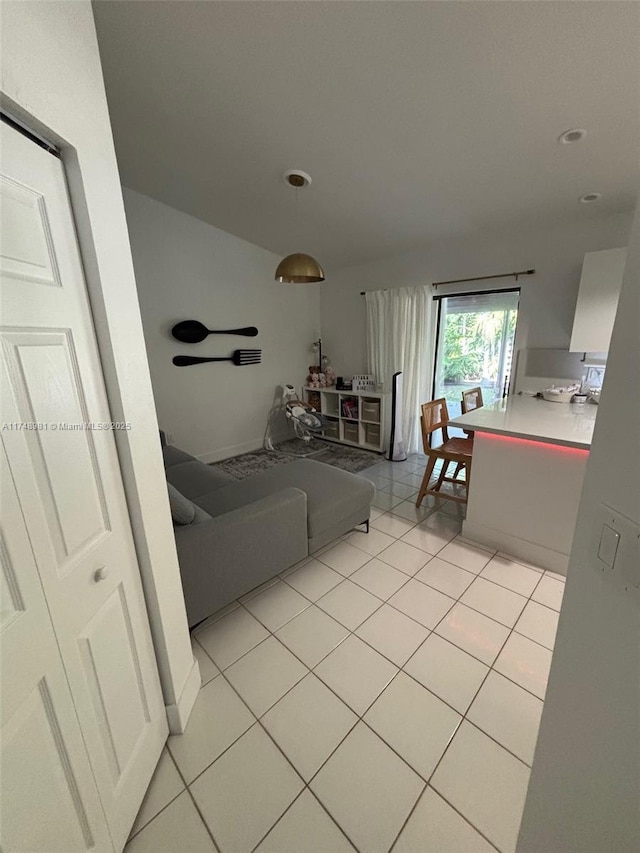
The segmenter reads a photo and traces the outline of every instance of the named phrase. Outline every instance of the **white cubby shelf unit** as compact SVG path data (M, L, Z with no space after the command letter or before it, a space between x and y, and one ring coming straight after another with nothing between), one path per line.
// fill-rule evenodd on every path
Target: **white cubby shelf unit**
M383 452L388 435L389 411L389 395L367 391L349 391L332 388L316 388L304 387L306 401L324 416L325 426L322 434L323 438L356 447L378 452ZM320 406L316 405L319 397Z

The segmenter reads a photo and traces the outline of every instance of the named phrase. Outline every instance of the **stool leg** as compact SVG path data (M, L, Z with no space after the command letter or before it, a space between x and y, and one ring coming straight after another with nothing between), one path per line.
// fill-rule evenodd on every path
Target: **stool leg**
M445 460L443 462L442 468L435 487L434 486L434 490L440 491L449 465L449 461Z
M436 460L436 456L429 456L428 462L420 489L416 501L416 507L420 506L425 494L426 494Z

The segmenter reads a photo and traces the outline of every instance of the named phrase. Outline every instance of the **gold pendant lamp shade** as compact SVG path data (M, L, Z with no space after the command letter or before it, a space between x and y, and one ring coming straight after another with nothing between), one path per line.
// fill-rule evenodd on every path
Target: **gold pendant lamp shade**
M312 256L302 253L295 253L285 257L279 264L276 270L275 277L276 281L283 283L311 283L324 281L325 278L323 269L320 265Z
M324 272L317 260L308 254L302 253L294 253L285 257L279 264L275 273L275 280L281 283L303 284L321 282L325 280ZM297 190L309 186L312 178L306 173L299 170L290 170L284 173L284 179L287 184Z

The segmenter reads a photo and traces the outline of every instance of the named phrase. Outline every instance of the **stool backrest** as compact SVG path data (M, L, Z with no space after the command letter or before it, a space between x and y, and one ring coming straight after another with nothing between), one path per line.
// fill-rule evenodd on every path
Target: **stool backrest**
M443 441L448 441L448 435L447 426L449 419L446 398L440 398L421 405L421 421L423 444L426 454L430 448L431 437L432 433L439 429L442 430Z
M463 414L474 410L483 407L483 400L481 387L475 387L462 392L462 398L461 409Z

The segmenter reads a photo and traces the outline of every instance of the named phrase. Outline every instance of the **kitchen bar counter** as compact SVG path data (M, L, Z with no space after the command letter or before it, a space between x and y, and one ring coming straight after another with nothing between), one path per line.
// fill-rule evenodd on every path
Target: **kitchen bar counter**
M512 396L498 401L451 420L451 425L469 430L478 430L488 433L512 436L546 443L586 449L590 447L598 406L592 403L578 404L570 404L550 402L537 398L518 396Z
M555 403L535 398L514 396L451 420L449 425L475 432L468 500L463 532L466 537L511 555L525 562L560 573L566 573L595 419L598 407L590 402L582 405Z

